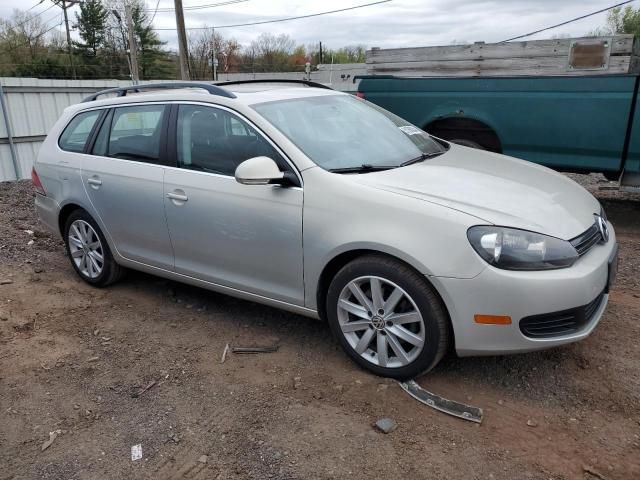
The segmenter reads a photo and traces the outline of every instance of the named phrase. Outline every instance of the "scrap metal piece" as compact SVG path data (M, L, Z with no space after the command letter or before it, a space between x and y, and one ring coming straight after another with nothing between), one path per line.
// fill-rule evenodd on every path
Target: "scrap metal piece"
M421 387L413 380L403 383L399 382L400 386L404 390L417 400L435 409L450 415L470 421L478 423L482 423L483 413L481 408L467 405L441 397L426 390Z
M266 353L272 353L277 351L279 347L277 346L271 346L269 347L232 347L231 350L233 353L240 354L245 354Z

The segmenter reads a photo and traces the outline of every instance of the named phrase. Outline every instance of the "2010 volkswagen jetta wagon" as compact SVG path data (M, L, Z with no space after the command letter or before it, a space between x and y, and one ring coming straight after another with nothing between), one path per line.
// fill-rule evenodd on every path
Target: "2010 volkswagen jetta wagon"
M598 201L571 179L535 164L444 142L386 111L357 97L308 84L258 82L242 84L171 84L129 87L101 92L66 110L43 143L32 174L40 220L63 238L72 267L85 282L102 287L118 280L127 267L325 320L348 355L361 366L377 374L407 379L433 368L451 346L461 356L527 352L577 341L589 335L602 317L617 267L617 245L614 231Z

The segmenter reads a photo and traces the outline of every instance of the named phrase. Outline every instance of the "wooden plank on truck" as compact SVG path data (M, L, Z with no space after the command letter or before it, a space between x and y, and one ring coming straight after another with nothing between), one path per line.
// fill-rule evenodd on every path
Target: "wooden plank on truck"
M634 73L637 63L634 58L640 51L640 42L634 40L633 35L618 35L605 37L554 39L492 44L478 43L467 45L404 48L400 49L374 49L367 51L367 70L369 74L392 74L402 76L482 76L527 75L572 75L615 74Z
M630 71L631 56L619 56L609 58L608 69L594 70L570 69L566 58L560 57L548 57L478 60L474 61L468 60L443 62L433 61L390 63L376 65L375 71L368 73L381 74L390 74L398 76L453 76L457 77L470 76L517 76L565 75L574 76L600 74L624 74Z

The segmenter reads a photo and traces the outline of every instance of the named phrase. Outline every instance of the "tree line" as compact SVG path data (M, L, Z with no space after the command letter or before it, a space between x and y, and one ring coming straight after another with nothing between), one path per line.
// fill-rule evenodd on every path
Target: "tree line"
M99 78L130 79L128 34L124 2L131 7L134 34L136 41L140 79L170 79L179 77L178 52L171 51L154 30L149 8L144 0L84 0L69 22L79 38L67 45L66 36L60 29L60 9L56 7L49 10L51 18L46 15L35 15L27 11L15 10L10 19L0 19L0 76L11 76L70 79L90 79ZM237 40L205 26L200 29L190 31L188 37L191 79L212 79L214 62L220 72L269 72L304 71L305 63L361 63L365 61L365 47L360 45L334 49L322 49L320 45L300 45L287 35L261 34L247 45L241 45Z

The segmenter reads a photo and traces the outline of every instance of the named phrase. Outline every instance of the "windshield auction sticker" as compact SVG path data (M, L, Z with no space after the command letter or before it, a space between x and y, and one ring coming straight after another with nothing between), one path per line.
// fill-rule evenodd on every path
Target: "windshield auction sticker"
M423 131L412 125L405 125L407 126L402 126L398 127L401 131L408 135L423 135L424 133Z

